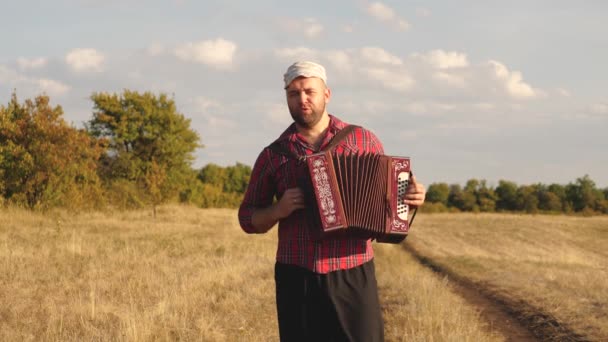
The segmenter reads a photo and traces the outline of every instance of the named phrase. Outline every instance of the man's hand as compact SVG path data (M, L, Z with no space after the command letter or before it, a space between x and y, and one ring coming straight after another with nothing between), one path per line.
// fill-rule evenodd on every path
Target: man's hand
M419 207L424 203L426 192L424 185L416 181L416 176L412 175L405 194L403 198L404 199L404 203L409 205L413 207Z
M252 224L258 233L264 233L271 229L279 220L288 217L294 211L305 207L304 192L299 188L291 188L286 190L280 200L268 207L264 208L255 209L252 215Z
M280 200L276 204L275 211L277 219L285 218L291 214L294 210L305 208L305 199L303 191L299 188L291 188L286 190Z

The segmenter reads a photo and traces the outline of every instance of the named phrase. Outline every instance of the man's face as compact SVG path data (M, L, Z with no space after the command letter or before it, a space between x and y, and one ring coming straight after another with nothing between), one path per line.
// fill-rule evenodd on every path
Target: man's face
M299 77L292 81L286 90L287 101L290 113L295 122L299 125L306 128L312 128L320 121L326 109L326 105L329 101L330 97L330 91L321 79L314 77L307 78L303 77Z

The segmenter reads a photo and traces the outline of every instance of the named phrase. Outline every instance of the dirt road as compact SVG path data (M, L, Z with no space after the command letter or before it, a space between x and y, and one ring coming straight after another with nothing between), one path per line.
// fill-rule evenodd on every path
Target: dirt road
M410 245L405 243L404 248L422 264L437 273L448 277L453 289L466 300L479 309L481 317L487 321L494 330L498 331L505 336L508 342L551 341L564 341L581 342L590 340L561 324L552 316L542 312L521 300L517 301L493 292L487 287L454 274L430 259L424 256Z

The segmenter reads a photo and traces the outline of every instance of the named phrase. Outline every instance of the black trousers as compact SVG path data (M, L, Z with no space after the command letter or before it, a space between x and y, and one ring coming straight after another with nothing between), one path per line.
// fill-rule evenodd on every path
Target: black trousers
M318 274L297 266L275 263L276 299L280 338L281 342L304 341L363 341L367 342L384 341L384 330L381 310L379 303L374 264L373 260L355 268L337 271L326 274Z

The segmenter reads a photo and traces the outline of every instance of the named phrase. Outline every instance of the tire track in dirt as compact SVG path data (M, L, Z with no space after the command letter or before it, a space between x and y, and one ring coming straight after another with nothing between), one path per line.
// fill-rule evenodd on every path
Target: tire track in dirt
M461 296L468 302L479 309L481 317L489 323L490 327L504 335L507 341L514 342L551 341L584 342L590 341L586 337L574 332L551 315L543 312L522 300L515 300L499 294L493 291L486 286L477 283L453 273L429 258L423 255L410 244L404 243L402 247L423 265L440 275L447 276L454 291Z

